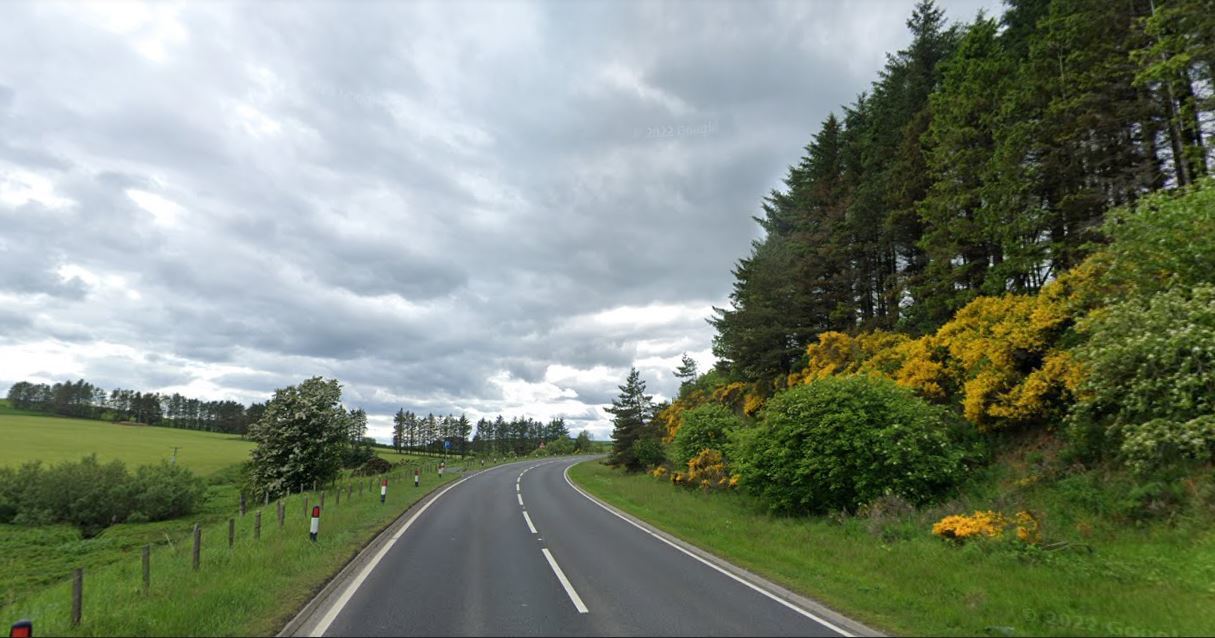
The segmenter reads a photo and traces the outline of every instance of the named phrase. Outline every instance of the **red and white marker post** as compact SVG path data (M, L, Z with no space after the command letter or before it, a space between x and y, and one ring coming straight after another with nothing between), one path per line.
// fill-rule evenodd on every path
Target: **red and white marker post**
M388 483L388 479L383 479L381 483L380 493L381 503L384 503L386 500L386 496Z
M419 487L420 483L420 469L415 468L414 479L415 484L415 488Z
M11 625L10 632L10 638L33 638L33 626L32 621L22 619Z
M310 525L310 541L316 542L319 530L319 522L321 513L321 509L319 505L312 507L312 511Z

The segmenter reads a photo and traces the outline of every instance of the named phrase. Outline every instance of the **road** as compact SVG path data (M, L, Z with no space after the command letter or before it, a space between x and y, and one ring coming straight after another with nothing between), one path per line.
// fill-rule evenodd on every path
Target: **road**
M844 632L820 616L781 601L674 547L598 504L569 484L565 469L580 459L533 460L496 467L469 477L440 493L361 569L359 575L342 584L342 594L318 611L307 632L317 636L448 636L457 635L574 636L761 635L834 636Z

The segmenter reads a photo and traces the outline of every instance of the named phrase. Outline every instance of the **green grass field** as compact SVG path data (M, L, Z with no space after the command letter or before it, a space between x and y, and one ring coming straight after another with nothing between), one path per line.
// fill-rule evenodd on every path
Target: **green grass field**
M903 635L1212 635L1215 628L1215 531L1200 521L1192 525L1178 522L1100 530L1089 541L1092 551L1015 551L1007 544L974 542L957 548L931 535L927 517L894 522L906 528L888 537L875 521L854 517L778 518L760 510L752 499L741 493L706 493L676 487L645 474L628 474L588 461L571 468L571 477L594 495L670 533L877 628Z
M78 460L82 457L95 452L101 461L122 460L131 468L146 464L154 464L170 458L174 447L178 447L177 462L201 475L208 475L228 466L247 460L253 444L236 436L171 428L116 424L93 420L73 419L42 415L19 414L10 409L0 413L0 440L4 441L4 453L0 458L1 466L16 466L35 459L50 464L65 460Z

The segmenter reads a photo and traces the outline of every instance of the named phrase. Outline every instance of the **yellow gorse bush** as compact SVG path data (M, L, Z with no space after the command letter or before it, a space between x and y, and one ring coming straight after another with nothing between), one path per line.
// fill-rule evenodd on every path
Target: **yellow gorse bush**
M1038 520L1030 513L1026 511L1019 512L1011 520L1002 513L990 511L976 511L971 515L954 515L946 516L932 526L932 533L944 539L960 542L968 539L979 538L995 539L1003 537L1006 528L1016 526L1015 534L1020 541L1035 545L1040 539L1040 526Z
M933 525L932 533L943 538L954 540L963 540L976 537L999 538L1002 534L1004 528L1007 524L1007 519L1001 514L991 511L977 511L972 515L951 515L945 517Z
M723 457L720 451L706 448L697 455L688 461L688 471L685 479L689 485L697 482L702 489L721 488L728 488L733 486Z

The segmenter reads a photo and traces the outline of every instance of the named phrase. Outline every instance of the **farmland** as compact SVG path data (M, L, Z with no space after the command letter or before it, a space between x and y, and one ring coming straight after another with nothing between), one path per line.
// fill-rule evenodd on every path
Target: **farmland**
M16 466L28 461L38 460L49 464L65 460L76 460L85 455L95 452L101 461L121 460L129 466L153 464L170 458L177 446L177 462L201 475L210 475L221 469L246 460L254 444L235 436L180 429L109 423L101 421L50 417L9 410L6 401L0 410L0 439L5 442L5 453L0 459L0 466Z

